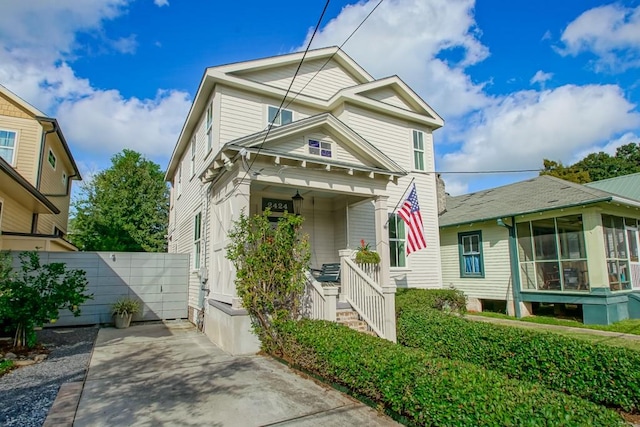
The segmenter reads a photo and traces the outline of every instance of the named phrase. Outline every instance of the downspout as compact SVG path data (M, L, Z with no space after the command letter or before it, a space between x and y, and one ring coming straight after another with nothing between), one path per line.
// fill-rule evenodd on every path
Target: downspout
M36 183L35 187L40 192L42 173L41 174L42 169L43 161L45 150L46 142L46 138L48 134L56 132L56 126L55 122L52 122L52 130L48 131L44 130L41 140L41 147L37 170L36 173ZM32 216L32 220L31 227L32 233L37 233L39 214L35 213Z

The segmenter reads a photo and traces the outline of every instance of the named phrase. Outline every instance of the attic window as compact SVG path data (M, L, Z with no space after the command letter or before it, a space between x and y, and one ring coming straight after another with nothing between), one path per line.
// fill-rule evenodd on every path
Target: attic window
M328 142L319 141L310 139L308 143L309 154L328 158L332 158L332 144Z
M52 168L55 170L57 160L52 150L49 150L48 155L48 161Z
M279 126L287 124L293 122L293 114L292 110L282 109L280 111L278 115L278 107L272 106L268 106L268 124L271 124L275 126Z

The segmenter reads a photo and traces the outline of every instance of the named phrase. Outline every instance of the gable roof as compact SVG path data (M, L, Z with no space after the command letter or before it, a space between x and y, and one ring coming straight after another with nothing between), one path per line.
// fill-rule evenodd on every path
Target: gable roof
M0 92L10 100L24 110L33 116L34 119L38 121L41 126L51 126L52 130L56 132L57 135L62 147L68 158L75 173L68 178L73 179L82 180L81 176L72 154L60 127L56 119L48 116L12 92L4 86L0 84Z
M281 126L276 127L236 139L225 144L217 155L209 164L201 175L201 178L213 169L220 169L224 164L223 160L229 156L225 152L231 150L235 152L245 151L251 153L294 160L316 164L333 166L352 171L356 170L381 174L391 176L403 176L408 173L394 161L372 144L330 113L323 113ZM321 132L332 136L343 144L347 145L361 158L366 159L375 166L360 165L338 161L334 159L277 150L277 142L303 135L307 135L314 131Z
M316 98L303 93L290 92L286 99L297 104L330 111L347 102L362 106L422 124L433 129L443 126L444 122L440 116L401 80L395 76L376 81L340 48L334 46L308 51L304 61L323 59L334 61L342 67L360 83L340 90L327 99ZM207 68L204 74L170 159L165 176L165 180L170 180L175 172L180 158L191 140L191 136L207 106L210 95L217 84L268 96L283 99L287 93L286 89L243 78L243 72L249 70L261 70L286 66L301 60L304 52L290 54ZM403 100L417 109L412 111L364 96L360 92L378 88L392 85L402 96Z
M631 199L640 200L640 173L636 173L608 179L592 182L585 184L587 186L592 188L601 190Z
M490 220L501 218L576 206L586 205L615 200L635 204L630 200L616 198L614 194L546 175L542 175L532 179L491 189L454 197L448 197L446 201L447 211L439 217L439 226L443 227Z

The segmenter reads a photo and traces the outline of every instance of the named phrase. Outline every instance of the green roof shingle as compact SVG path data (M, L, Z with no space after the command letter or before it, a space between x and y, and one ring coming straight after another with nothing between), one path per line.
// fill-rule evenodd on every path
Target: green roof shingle
M589 187L597 189L635 200L640 200L640 173L631 174L622 176L584 184Z

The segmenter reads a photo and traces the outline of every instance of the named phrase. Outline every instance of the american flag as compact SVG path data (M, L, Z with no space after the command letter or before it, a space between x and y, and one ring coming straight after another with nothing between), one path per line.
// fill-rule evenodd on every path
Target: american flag
M424 232L422 219L419 206L415 184L413 184L410 193L397 213L405 222L408 228L406 250L407 256L413 252L427 247Z

